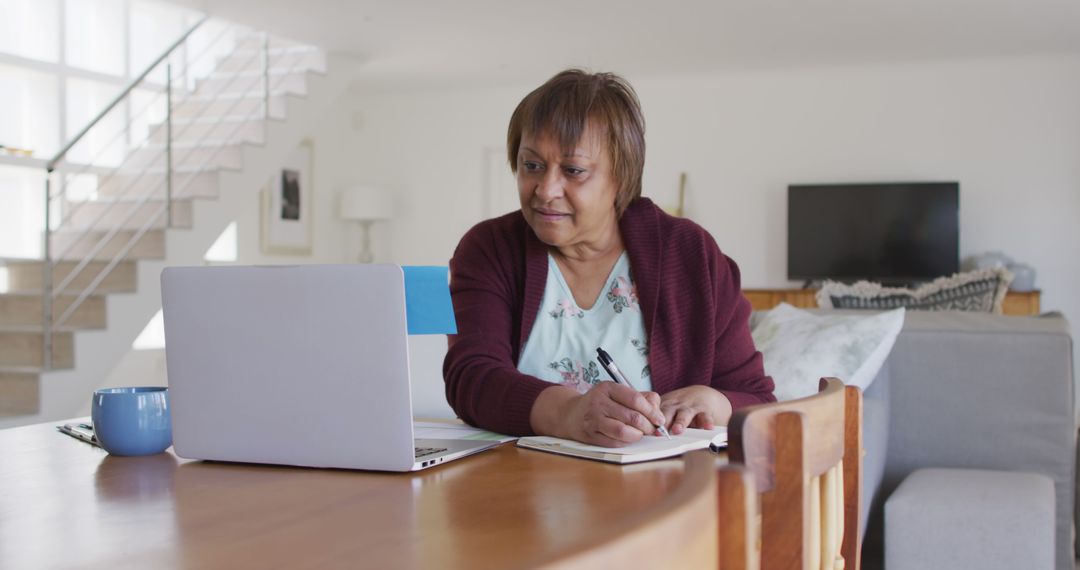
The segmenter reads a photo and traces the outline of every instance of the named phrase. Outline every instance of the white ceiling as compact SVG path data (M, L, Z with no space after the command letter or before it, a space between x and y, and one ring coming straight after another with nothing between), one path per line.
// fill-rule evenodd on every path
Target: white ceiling
M361 58L363 81L374 84L409 84L530 81L570 65L634 75L708 71L738 68L870 63L1071 53L1080 53L1080 0L862 0L838 1L674 0L548 0L544 2L510 0L172 0L210 14Z

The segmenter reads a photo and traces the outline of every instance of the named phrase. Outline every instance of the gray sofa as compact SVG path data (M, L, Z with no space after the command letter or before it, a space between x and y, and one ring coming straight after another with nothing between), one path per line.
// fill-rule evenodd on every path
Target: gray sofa
M903 329L881 372L865 394L864 435L866 449L864 502L869 507L864 545L864 569L882 567L883 503L909 473L924 467L951 467L1036 472L1053 479L1057 498L1056 569L1073 570L1075 557L1073 538L1076 480L1076 426L1072 345L1068 323L1059 314L1040 317L1011 317L976 313L908 311Z
M1057 313L1036 317L1013 317L977 313L908 311L903 330L882 369L864 395L864 546L863 567L869 570L883 568L885 500L911 472L926 467L967 468L1041 473L1053 479L1056 497L1056 569L1074 570L1074 536L1077 426L1074 408L1074 375L1069 324Z

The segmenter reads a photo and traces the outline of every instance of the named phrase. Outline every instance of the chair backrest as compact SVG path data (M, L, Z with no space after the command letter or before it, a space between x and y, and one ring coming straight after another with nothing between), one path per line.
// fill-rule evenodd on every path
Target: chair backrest
M857 388L844 386L837 378L822 378L819 393L802 399L749 407L735 412L729 424L729 458L747 467L761 496L761 567L766 570L787 569L858 570L860 554L859 519L861 497L862 431L862 394Z

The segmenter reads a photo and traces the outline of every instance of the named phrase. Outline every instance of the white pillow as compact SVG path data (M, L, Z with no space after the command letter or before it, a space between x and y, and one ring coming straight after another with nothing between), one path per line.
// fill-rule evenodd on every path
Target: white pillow
M869 315L843 315L813 314L782 303L767 313L751 331L756 348L763 353L765 372L773 378L776 386L775 395L781 401L808 396L818 392L819 378L831 376L839 378L847 385L854 385L865 391L877 374L892 348L904 322L905 308Z

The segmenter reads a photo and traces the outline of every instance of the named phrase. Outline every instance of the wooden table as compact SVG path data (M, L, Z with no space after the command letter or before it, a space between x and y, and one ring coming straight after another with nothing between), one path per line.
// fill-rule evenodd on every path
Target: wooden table
M714 459L702 460L702 451L685 462L679 459L618 466L516 448L512 444L411 475L186 461L168 452L144 457L111 457L102 450L62 434L50 423L0 431L0 568L244 568L349 567L372 568L513 568L534 566L574 550L671 497L692 474L715 469Z

